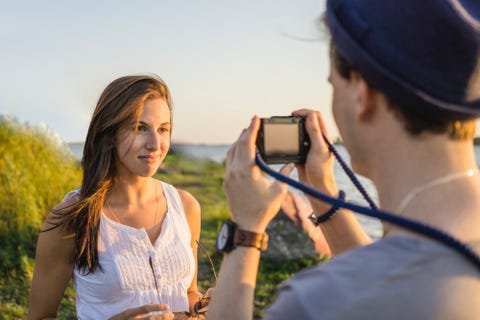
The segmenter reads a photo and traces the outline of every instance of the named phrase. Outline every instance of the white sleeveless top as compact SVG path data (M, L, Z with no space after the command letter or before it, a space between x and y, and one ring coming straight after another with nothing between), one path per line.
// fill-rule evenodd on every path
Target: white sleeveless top
M102 270L97 269L93 274L84 275L75 267L73 278L73 285L76 291L76 307L78 319L106 319L128 309L151 303L161 303L168 304L171 312L189 311L187 292L193 278L195 270L195 262L190 244L191 234L178 191L171 185L162 182L168 210L163 222L160 234L153 246L144 228L138 229L121 224L109 219L102 213L100 221L98 248L99 260Z

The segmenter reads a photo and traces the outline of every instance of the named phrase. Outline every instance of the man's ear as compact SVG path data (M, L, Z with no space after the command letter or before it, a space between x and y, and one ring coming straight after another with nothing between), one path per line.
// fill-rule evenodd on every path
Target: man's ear
M352 71L350 75L351 82L355 89L355 97L357 107L356 112L356 116L358 120L364 121L368 121L374 114L376 110L377 104L377 99L378 91L369 85L361 75L357 71Z

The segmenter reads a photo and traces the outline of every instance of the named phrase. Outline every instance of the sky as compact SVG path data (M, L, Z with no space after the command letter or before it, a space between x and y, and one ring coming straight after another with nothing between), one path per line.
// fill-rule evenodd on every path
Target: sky
M0 0L0 41L2 48L0 55L0 114L13 116L22 121L46 126L67 142L78 142L84 140L92 112L102 90L114 79L129 74L154 73L163 78L170 88L174 102L172 142L203 144L231 144L255 114L264 117L289 114L295 109L310 108L322 111L331 134L335 137L336 131L330 109L331 89L328 83L328 38L319 26L318 19L325 7L325 0L246 0L240 1L210 0L68 1L12 1Z

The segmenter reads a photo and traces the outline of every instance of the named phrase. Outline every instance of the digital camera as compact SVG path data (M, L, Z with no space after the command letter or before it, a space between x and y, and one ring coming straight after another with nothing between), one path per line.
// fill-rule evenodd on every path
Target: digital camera
M264 161L269 164L300 163L304 163L310 148L310 140L305 128L305 118L288 116L274 116L269 118L261 118L261 125L257 137L256 144L260 154Z

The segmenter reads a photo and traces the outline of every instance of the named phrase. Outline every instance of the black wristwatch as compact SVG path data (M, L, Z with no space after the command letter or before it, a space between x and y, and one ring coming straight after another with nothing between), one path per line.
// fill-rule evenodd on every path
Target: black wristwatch
M240 230L232 220L228 220L223 223L217 236L216 247L219 251L224 252L229 252L238 246L244 246L257 248L259 250L263 251L267 249L268 241L268 233L257 233L245 230Z

